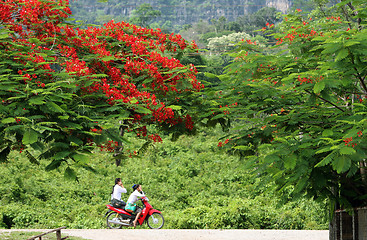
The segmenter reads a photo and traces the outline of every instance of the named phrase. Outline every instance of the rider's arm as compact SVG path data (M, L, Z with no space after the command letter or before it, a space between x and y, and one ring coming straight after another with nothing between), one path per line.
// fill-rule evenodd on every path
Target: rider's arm
M127 192L126 188L119 186L119 192L123 193L127 193Z
M135 196L140 198L145 196L144 192L140 193L139 191L135 190L134 193Z

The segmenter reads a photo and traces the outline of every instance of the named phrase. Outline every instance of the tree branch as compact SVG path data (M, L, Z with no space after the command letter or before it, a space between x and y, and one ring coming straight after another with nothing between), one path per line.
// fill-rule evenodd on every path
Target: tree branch
M366 94L367 92L367 87L364 81L365 79L365 78L361 76L357 68L355 67L357 66L355 66L353 67L356 72L355 77L360 81L361 85L365 92ZM350 55L352 56L350 56L352 64L354 65L356 65L354 60L354 56L351 52Z
M356 76L358 80L359 80L361 84L363 89L364 89L366 95L367 91L367 87L364 81L365 79L365 78L361 76L358 72L356 67L353 68L357 71L357 72Z
M350 2L346 4L348 5L347 6L353 11L353 15L355 16L359 14L357 13L359 12L355 11L355 9L351 2ZM361 20L362 22L361 18L358 18L357 21L358 25L358 29L362 28L361 27Z
M349 27L352 29L351 21L352 21L350 18L350 17L347 12L344 6L342 6L342 11L345 17L348 22Z
M343 112L345 112L343 109L331 102L317 95L316 94L317 97L333 106ZM312 93L310 91L306 90L304 91L308 93L311 95Z

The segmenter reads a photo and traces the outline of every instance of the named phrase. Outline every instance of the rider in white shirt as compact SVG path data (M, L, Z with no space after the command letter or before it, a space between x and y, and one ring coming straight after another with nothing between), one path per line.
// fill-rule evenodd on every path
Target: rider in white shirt
M122 183L121 178L116 178L115 180L115 184L112 191L111 196L111 202L114 207L118 207L121 208L126 205L125 202L122 201L121 198L122 193L127 193L127 191L124 187Z
M139 198L143 197L146 195L143 193L139 192L139 191L137 188L129 197L127 203L129 203L134 204L138 199ZM141 185L138 185L138 187L140 186L141 188Z
M139 200L137 199L145 196L145 195L140 184L134 184L133 187L132 187L134 191L131 194L128 199L127 204L125 208L125 210L130 211L132 211L136 213L136 217L134 221L133 222L135 228L136 226L136 224L139 217L142 211L142 210L140 207L136 206L135 202Z

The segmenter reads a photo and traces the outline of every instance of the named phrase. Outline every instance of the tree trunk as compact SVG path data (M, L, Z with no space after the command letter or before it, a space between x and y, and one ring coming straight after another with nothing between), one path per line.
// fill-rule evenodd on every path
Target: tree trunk
M121 158L118 157L121 155L124 148L124 147L123 143L119 141L118 143L118 147L115 151L114 156L115 158L115 162L117 167L120 166L121 162ZM124 134L126 127L121 123L123 122L120 122L121 126L120 124L119 130L119 134L122 138L124 135Z

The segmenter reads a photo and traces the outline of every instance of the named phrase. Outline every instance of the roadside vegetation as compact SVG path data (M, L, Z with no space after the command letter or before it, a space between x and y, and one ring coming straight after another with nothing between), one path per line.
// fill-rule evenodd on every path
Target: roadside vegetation
M168 136L163 137L164 141L148 148L144 154L125 159L118 168L109 152L96 150L89 161L95 172L79 168L77 173L79 182L64 179L64 170L67 166L63 165L57 170L45 171L46 162L39 165L31 164L23 153L12 152L8 162L0 164L1 177L0 182L0 228L56 228L62 226L69 228L106 228L104 214L109 200L114 178L121 177L128 192L124 198L126 200L134 183L141 183L153 206L162 211L166 221L164 228L201 229L217 228L248 229L327 229L328 215L325 204L301 198L296 200L278 195L272 183L254 178L238 157L230 157L219 150L217 136L221 133L221 129L212 129L193 137L183 136L175 142L169 141ZM130 139L132 145L140 146L136 140Z

